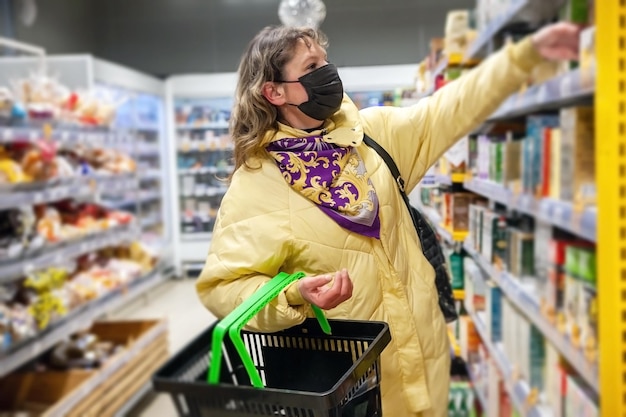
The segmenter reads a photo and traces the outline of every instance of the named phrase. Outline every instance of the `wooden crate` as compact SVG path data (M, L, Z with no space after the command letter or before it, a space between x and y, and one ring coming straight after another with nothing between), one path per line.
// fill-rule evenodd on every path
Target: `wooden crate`
M28 416L53 417L91 416L103 417L112 416L140 389L149 381L152 375L169 357L168 348L167 323L162 320L147 320L143 321L116 321L95 323L91 330L103 340L109 340L127 347L111 358L99 370L81 370L16 373L8 376L0 381L0 417L13 416L12 412L21 411L29 412Z

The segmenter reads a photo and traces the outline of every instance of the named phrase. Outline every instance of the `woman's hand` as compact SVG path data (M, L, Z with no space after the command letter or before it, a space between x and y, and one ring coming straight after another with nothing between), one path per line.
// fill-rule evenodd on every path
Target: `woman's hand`
M347 300L352 296L353 285L346 268L335 273L334 282L331 274L324 275L313 277L307 277L298 281L298 287L302 296L306 301L323 309L328 310L338 306L338 305Z
M581 30L580 26L574 24L563 22L549 25L536 32L532 37L533 43L541 56L549 60L573 60L578 58L579 52L579 35Z

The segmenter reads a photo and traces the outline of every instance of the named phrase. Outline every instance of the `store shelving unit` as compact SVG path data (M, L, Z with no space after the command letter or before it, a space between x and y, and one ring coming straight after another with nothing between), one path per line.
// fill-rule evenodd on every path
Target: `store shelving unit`
M468 240L463 243L463 249L478 265L481 273L500 288L502 293L522 316L538 329L590 391L590 397L597 405L602 391L601 416L626 415L626 378L626 360L615 367L616 358L625 358L624 341L615 334L626 334L626 325L622 319L625 313L626 280L618 280L619 276L626 277L624 246L625 180L625 154L624 133L626 129L623 116L617 109L624 109L623 102L626 92L623 81L626 58L626 26L626 2L596 2L597 44L597 68L573 70L513 95L500 106L474 134L488 133L498 122L518 119L538 112L556 112L565 107L595 104L597 206L581 205L517 192L494 182L476 178L466 178L461 181L464 189L489 199L491 206L505 206L508 212L520 213L570 233L587 241L597 243L598 262L599 336L599 360L590 359L591 352L586 352L557 327L555 319L546 315L540 303L541 295L530 277L518 277L501 270L474 250ZM487 56L495 49L497 35L511 23L528 20L533 24L542 24L563 5L563 1L540 2L533 0L519 0L489 24L470 47L464 60ZM520 415L550 417L553 413L543 405L531 406L527 398L533 390L526 383L514 379L512 363L499 346L490 339L480 313L469 312L478 332L499 369L514 405ZM426 186L458 186L452 176L432 175ZM420 207L434 226L440 225L440 215L430 207ZM444 242L453 243L456 239L439 226L437 231Z
M128 153L137 161L137 174L131 182L121 182L98 178L88 184L80 183L50 187L38 193L29 191L24 193L24 198L35 199L34 203L61 199L65 196L86 196L99 194L101 203L113 208L123 207L138 216L159 215L161 222L151 224L141 231L141 239L154 244L156 235L158 239L158 249L168 271L172 270L173 261L171 216L170 188L167 163L169 159L166 153L165 126L165 83L155 78L116 64L88 55L58 55L44 57L48 73L55 74L64 85L75 91L93 91L96 95L115 99L120 103L113 126L109 129L72 127L51 125L52 131L50 139L70 147L73 143L94 146L105 146ZM12 81L41 68L41 58L23 57L4 57L0 62L0 84L7 85ZM34 140L41 136L42 125L41 126L5 127L0 130L0 142L16 140ZM146 192L159 193L159 198L142 199Z
M71 198L96 202L114 209L133 210L137 218L130 224L87 235L53 245L49 244L16 258L0 262L0 284L7 285L30 273L71 263L79 257L105 248L118 246L145 239L148 226L158 234L163 244L158 263L153 269L122 287L112 289L55 319L46 327L33 336L4 347L0 355L0 378L19 369L78 331L88 329L92 323L149 291L172 276L171 250L167 246L170 241L168 183L164 137L164 82L126 68L86 55L66 56L48 56L44 58L48 72L58 77L64 85L73 90L123 96L125 103L117 114L117 118L111 127L77 127L54 123L45 124L30 122L25 124L0 126L0 143L33 142L45 137L64 147L79 145L102 147L124 151L134 156L139 162L136 174L87 175L55 182L25 185L18 188L0 190L0 209L51 203ZM0 85L10 85L11 80L21 78L40 67L41 58L17 57L3 57L0 61ZM53 415L62 415L90 393L89 386L78 391L74 391L64 404L64 410L57 409ZM108 370L119 368L140 353L134 348L115 358L118 362ZM140 206L152 204L155 214L150 225L140 218L146 216ZM109 375L103 372L99 377L103 381Z
M223 196L227 189L227 182L220 180L227 177L234 168L232 164L232 144L228 136L228 118L231 110L236 84L236 73L231 73L206 75L182 75L169 78L166 83L166 114L168 121L168 129L169 181L172 186L171 193L174 204L172 208L175 265L180 276L195 277L204 261L209 247L216 215Z

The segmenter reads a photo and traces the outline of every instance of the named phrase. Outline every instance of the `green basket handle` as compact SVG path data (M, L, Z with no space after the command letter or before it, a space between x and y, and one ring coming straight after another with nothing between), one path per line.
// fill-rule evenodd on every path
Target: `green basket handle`
M299 279L305 277L304 273L289 274L282 272L264 285L249 298L242 303L216 325L212 337L212 346L211 350L212 356L208 374L208 384L218 384L221 369L222 355L222 344L227 333L238 353L254 387L259 388L265 387L251 357L246 348L240 333L242 328L262 309L267 305L289 285ZM327 334L331 335L331 328L323 312L319 307L311 305L323 331Z

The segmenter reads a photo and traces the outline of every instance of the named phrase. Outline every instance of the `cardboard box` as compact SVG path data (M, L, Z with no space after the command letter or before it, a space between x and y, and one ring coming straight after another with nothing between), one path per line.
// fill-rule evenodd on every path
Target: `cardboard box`
M561 109L561 175L560 200L576 202L583 201L595 201L595 157L594 134L594 110L592 106Z
M0 413L23 411L36 413L39 417L62 415L66 417L111 417L145 384L149 382L152 375L168 358L167 322L161 320L146 320L142 321L117 321L96 323L90 331L98 335L101 340L107 340L126 346L120 352L113 356L98 369L92 370L78 370L13 373L0 380Z

